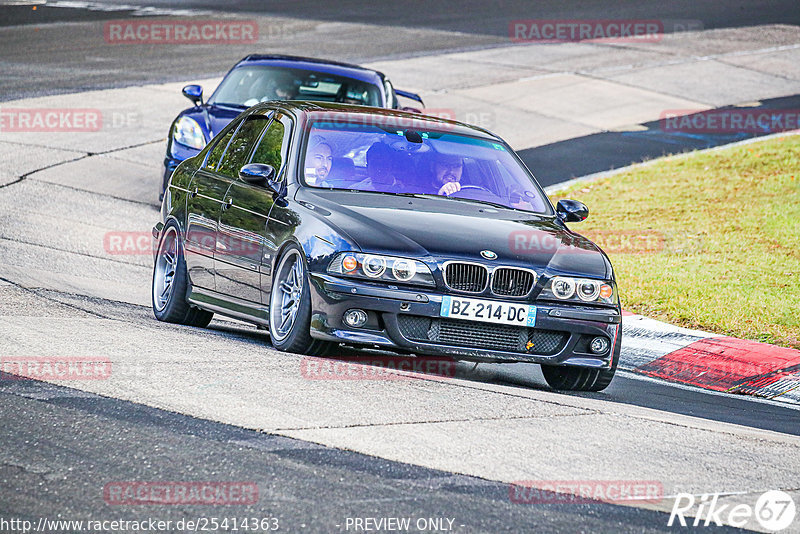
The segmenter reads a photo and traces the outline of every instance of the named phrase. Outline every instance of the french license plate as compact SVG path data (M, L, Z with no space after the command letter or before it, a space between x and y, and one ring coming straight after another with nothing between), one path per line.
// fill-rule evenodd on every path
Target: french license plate
M440 316L445 317L484 322L531 327L535 326L536 320L536 306L476 299L444 296L442 302L440 310Z

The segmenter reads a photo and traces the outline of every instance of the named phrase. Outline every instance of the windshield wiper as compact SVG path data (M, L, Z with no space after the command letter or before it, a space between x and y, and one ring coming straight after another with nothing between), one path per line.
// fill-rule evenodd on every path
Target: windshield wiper
M418 198L433 197L437 197L439 195L431 195L411 193L392 192L384 191L375 191L349 188L347 189L328 188L326 189L335 190L363 193L370 193L385 194L397 196L409 197Z
M232 107L241 108L246 108L246 106L242 104L231 103L225 102L212 102L208 103L211 105L220 106Z
M364 193L362 192L384 194L414 198L431 199L448 199L483 204L498 208L515 210L517 208L514 208L497 203L487 201L471 199L449 196L433 194L417 193L392 192L386 191L375 191L355 189L346 189L346 191Z
M459 201L474 203L483 204L503 209L510 209L514 210L514 208L497 203L483 200L479 200L467 198L448 196L443 197L440 195L429 195L432 196L436 196L442 198L446 198Z

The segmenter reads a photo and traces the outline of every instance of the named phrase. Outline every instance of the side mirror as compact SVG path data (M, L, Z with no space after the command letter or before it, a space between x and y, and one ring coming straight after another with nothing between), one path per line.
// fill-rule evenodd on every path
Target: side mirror
M580 222L584 220L588 217L589 211L585 205L579 201L567 199L562 199L557 203L557 207L556 209L558 217L565 222Z
M418 94L411 92L398 89L395 89L395 94L402 97L413 100L420 103L424 108L424 103L422 99Z
M198 85L188 85L182 88L182 94L196 105L203 105L203 91L202 86Z
M239 177L246 182L255 185L269 186L273 181L275 177L275 170L271 165L258 163L251 163L243 166L239 172Z

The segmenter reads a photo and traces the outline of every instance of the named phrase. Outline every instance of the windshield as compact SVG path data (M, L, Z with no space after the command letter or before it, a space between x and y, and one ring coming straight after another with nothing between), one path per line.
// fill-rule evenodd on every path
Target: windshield
M551 208L539 186L507 146L493 141L424 127L412 129L392 126L387 124L371 125L343 122L338 120L312 122L306 141L304 176L306 185L318 188L357 190L396 194L436 195L453 199L479 202L551 215ZM427 126L448 127L427 122Z
M274 100L303 100L335 102L382 107L380 88L372 84L351 78L307 70L265 66L245 66L234 69L221 83L208 103L213 104L231 105L249 107L265 101Z

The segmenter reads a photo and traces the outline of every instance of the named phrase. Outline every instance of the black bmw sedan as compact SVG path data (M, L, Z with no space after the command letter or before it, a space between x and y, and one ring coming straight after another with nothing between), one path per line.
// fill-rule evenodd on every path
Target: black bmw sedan
M156 253L152 287L153 314L161 321L206 327L214 312L268 327L273 345L283 351L322 355L337 344L362 345L421 355L442 355L461 360L540 363L547 382L556 389L600 391L613 380L621 345L621 311L613 270L607 256L589 240L571 231L566 224L586 219L589 210L579 202L563 200L554 208L522 161L503 140L484 130L452 121L386 109L298 101L261 103L243 112L196 155L180 164L170 179L162 207L162 219L153 229Z

